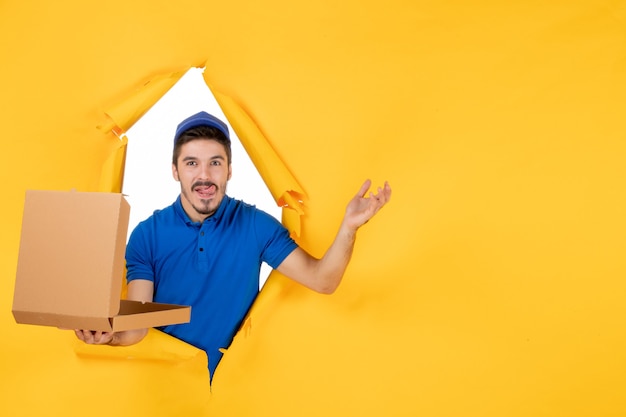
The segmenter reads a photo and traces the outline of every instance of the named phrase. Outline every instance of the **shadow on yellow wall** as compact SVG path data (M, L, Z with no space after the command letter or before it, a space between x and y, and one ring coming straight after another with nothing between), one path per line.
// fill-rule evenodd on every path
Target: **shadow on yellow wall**
M626 3L622 1L493 2L357 1L296 4L285 0L213 2L186 0L169 3L110 1L105 6L76 1L27 3L7 0L0 5L3 160L0 166L4 183L0 269L2 406L11 415L219 415L336 415L553 416L622 415L626 413L625 304L626 168L626 139L623 127L626 86ZM116 185L105 178L123 159L108 159L122 145L112 132L106 111L158 76L205 65L209 84L246 112L307 196L299 243L319 256L331 242L347 201L365 177L392 183L395 198L359 235L355 255L341 288L331 298L314 294L273 274L254 308L250 323L236 338L217 371L211 394L206 379L205 357L195 349L154 331L140 345L124 348L82 346L66 331L15 324L10 313L25 189L60 189L97 190Z

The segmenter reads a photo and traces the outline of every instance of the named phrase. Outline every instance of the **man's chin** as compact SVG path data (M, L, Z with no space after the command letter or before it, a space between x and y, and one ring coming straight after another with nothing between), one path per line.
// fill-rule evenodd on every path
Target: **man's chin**
M220 203L213 199L200 199L198 204L194 205L194 209L200 214L205 215L212 215L217 209Z

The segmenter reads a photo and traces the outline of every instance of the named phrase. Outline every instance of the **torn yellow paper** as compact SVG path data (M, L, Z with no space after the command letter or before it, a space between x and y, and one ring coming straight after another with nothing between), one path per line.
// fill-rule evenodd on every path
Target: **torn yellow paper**
M371 0L297 3L292 1L162 2L110 0L104 8L100 3L2 0L0 7L0 32L6 41L0 49L0 104L5 148L1 168L6 187L1 220L0 307L9 312L25 188L98 190L103 162L120 139L95 132L112 97L128 96L129 86L169 69L206 65L211 85L234 99L262 127L272 125L271 144L306 191L306 215L302 217L300 242L320 254L335 235L342 209L363 179L389 180L394 190L392 201L359 234L351 264L336 295L319 296L276 274L268 281L252 312L254 329L245 325L216 370L210 401L206 401L206 367L198 361L140 360L169 345L156 340L117 350L138 360L77 355L73 348L74 335L53 329L15 325L10 314L0 315L4 338L0 352L0 389L4 413L16 417L78 414L88 409L92 415L209 416L375 416L398 415L485 417L626 416L626 334L622 331L626 310L626 239L626 142L624 132L626 85L626 0L473 2L392 0L389 4ZM284 210L285 217L299 217L295 210Z
M161 362L161 361L184 362L190 361L199 365L199 369L204 369L208 383L208 377L207 358L205 352L181 341L169 335L155 329L150 329L141 344L132 345L121 349L109 346L93 346L85 344L77 339L73 341L74 351L77 356L84 358L93 358L112 359Z
M157 75L146 82L141 87L122 100L104 111L107 122L97 127L105 133L112 133L120 139L119 146L115 147L104 163L103 166L98 189L104 192L119 192L122 186L127 139L124 133L136 122L173 87L184 74L186 70Z
M104 111L109 118L109 122L98 128L104 131L110 131L117 127L124 133L137 121L168 91L172 88L185 73L189 68L184 69L186 70L158 75L144 83L141 87L127 97Z
M114 149L109 155L102 166L98 191L103 192L120 192L124 173L125 157L126 153L127 137L124 135L119 137L117 146ZM114 136L112 132L109 136Z
M209 83L205 72L204 78L231 125L236 132L241 142L258 171L265 182L277 203L283 208L283 215L284 223L290 232L299 235L301 227L300 222L300 217L303 213L303 203L304 191L297 181L276 153L252 118L230 97L214 90Z

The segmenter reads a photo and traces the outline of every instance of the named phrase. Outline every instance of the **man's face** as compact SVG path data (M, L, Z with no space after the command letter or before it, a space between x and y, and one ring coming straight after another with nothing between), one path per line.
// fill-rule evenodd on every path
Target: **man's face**
M199 222L214 214L225 195L227 183L231 176L231 167L228 163L226 152L223 146L215 140L205 139L196 139L182 145L176 165L172 165L173 178L180 182L183 208L192 221Z

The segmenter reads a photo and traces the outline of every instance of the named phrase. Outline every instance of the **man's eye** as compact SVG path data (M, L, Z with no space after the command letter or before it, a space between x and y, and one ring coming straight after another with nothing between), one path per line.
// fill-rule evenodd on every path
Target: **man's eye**
M188 161L187 164L187 166L196 166L197 164L197 162L195 161Z
M215 161L211 161L211 165L213 166L217 166L221 165L221 162L218 160L213 160Z

